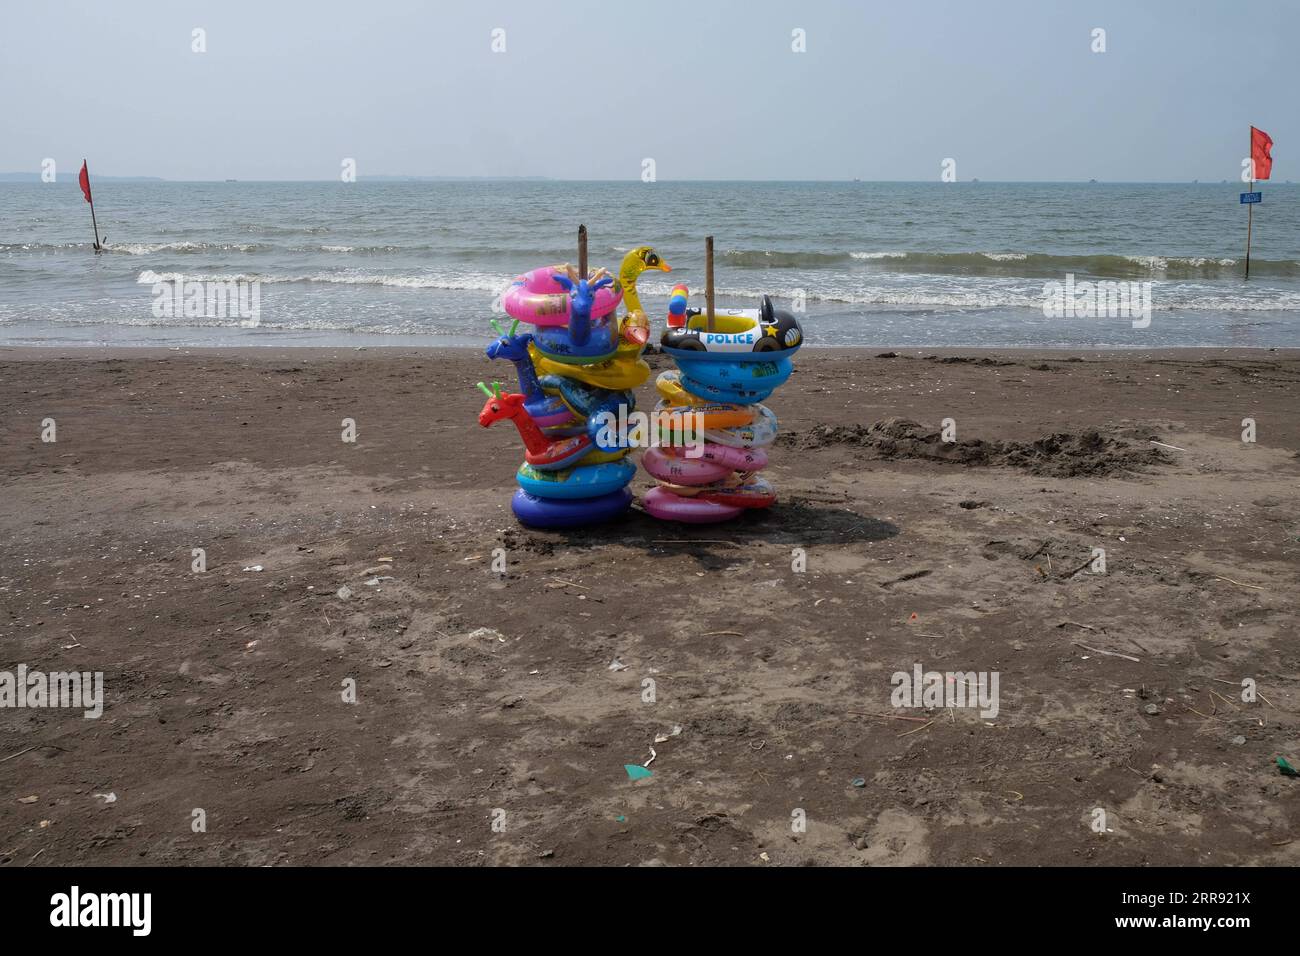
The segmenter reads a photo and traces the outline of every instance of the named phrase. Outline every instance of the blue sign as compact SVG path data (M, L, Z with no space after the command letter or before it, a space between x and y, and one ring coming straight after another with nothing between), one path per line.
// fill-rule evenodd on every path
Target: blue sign
M1262 200L1262 192L1248 192L1240 194L1240 204L1251 204L1260 203Z

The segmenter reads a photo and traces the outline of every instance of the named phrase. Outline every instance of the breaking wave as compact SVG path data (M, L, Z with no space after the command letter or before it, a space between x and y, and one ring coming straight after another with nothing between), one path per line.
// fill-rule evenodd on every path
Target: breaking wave
M947 307L968 309L1019 308L1042 309L1044 281L1022 278L1015 280L984 277L949 277L924 286L914 281L875 281L872 276L838 277L834 284L801 286L797 283L719 284L718 295L728 298L757 301L767 294L776 299L790 299L802 294L808 302L847 306ZM188 273L145 270L138 273L136 284L151 285L161 282L210 281L215 282L256 281L266 285L317 285L499 294L514 278L503 273L454 273L397 274L349 271L288 274L247 272L215 273ZM1262 287L1236 292L1210 285L1156 281L1152 289L1152 308L1157 311L1175 309L1230 311L1300 310L1300 292ZM667 297L676 283L644 279L638 286L643 295ZM702 299L698 290L693 290L692 303L697 306Z
M948 252L880 251L817 252L811 251L733 250L722 254L727 265L743 268L806 269L855 267L910 272L960 275L1057 276L1069 273L1119 279L1230 278L1241 276L1243 263L1235 258L1100 254L1066 255L1026 252ZM1251 274L1284 277L1300 277L1300 261L1251 259Z
M396 275L372 273L317 273L293 275L249 273L200 273L158 272L144 269L136 278L138 284L152 285L159 282L209 281L213 282L256 281L267 285L312 283L351 286L379 286L403 289L420 289L498 292L510 283L511 276L480 274L442 275Z

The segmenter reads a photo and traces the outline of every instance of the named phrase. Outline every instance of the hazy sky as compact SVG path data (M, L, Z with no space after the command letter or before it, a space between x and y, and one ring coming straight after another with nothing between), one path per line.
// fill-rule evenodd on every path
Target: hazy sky
M1217 180L1237 177L1251 122L1275 137L1275 179L1300 179L1300 68L1300 0L1068 2L1064 0L909 0L902 2L811 0L531 0L310 2L145 0L10 2L0 17L0 88L5 91L0 171L38 170L43 157L55 157L63 174L88 156L96 173L191 179L338 179L342 159L355 158L359 174L547 176L586 179L636 179L652 157L659 179L939 179L942 159L953 157L960 180ZM206 53L191 52L193 29L206 30ZM1106 53L1092 53L1094 27L1105 29ZM793 30L806 31L806 53L791 52ZM505 53L491 51L496 28L505 30Z

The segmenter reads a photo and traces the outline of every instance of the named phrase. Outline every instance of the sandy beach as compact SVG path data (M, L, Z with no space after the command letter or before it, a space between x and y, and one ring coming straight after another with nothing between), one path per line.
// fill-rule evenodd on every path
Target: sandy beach
M473 350L0 350L0 669L103 671L106 707L97 721L66 710L0 710L0 865L261 864L1296 865L1297 781L1278 774L1277 756L1300 765L1295 607L1300 606L1300 350L1123 352L803 350L791 381L770 401L783 429L768 470L781 496L772 512L704 529L659 523L638 510L610 526L561 534L522 529L508 511L521 446L512 428L479 428L477 380L514 376ZM1001 705L991 720L968 708L892 708L891 674L923 670L999 673ZM651 777L633 782L624 767L649 762ZM356 420L357 442L341 441L341 419ZM1243 418L1256 420L1257 442L1242 442ZM45 418L57 422L57 442L40 440ZM956 442L939 440L944 418L955 422ZM1105 548L1106 573L1093 572L1094 548ZM1260 696L1241 700L1247 677Z

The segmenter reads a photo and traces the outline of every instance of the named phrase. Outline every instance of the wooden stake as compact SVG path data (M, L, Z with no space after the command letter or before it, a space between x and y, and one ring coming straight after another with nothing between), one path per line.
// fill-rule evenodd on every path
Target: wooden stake
M580 225L578 232L579 279L584 279L588 278L588 234L586 225Z
M705 237L706 275L706 328L709 333L713 333L715 328L714 281L714 237L710 235Z

